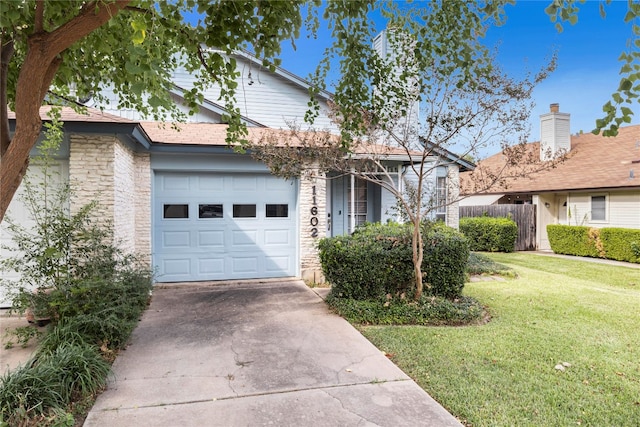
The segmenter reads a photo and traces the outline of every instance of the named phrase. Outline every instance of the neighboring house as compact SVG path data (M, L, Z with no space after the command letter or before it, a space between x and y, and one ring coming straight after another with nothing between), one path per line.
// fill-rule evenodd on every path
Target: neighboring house
M317 239L348 232L364 221L385 221L396 218L395 199L388 191L351 177L334 177L327 179L320 174L288 181L271 175L267 167L247 154L236 153L225 144L226 125L219 122L224 107L216 104L214 92L202 103L202 112L187 123L178 124L179 130L161 123L144 121L133 111L121 111L111 108L106 113L90 108L87 115L78 114L67 108L63 108L65 139L58 156L62 179L68 179L73 190L72 211L94 200L99 202L97 217L112 222L116 239L124 248L148 255L149 262L156 270L156 281L164 282L242 279L292 276L315 282L322 280L317 253ZM251 134L286 129L288 120L301 120L307 108L308 96L307 83L282 69L272 74L260 68L251 56L242 55L237 59L244 71L240 83L245 119ZM457 196L458 169L467 165L455 162L456 156L445 151L429 159L436 167L430 179L431 187L438 187L444 200L451 201ZM411 159L397 150L388 160L400 181ZM321 107L320 128L332 130L327 114L329 93L318 96ZM453 203L438 214L439 218L457 228L457 205ZM9 215L20 221L26 221L22 204L18 194L10 204ZM0 241L7 244L11 239L4 223L0 226ZM181 87L189 88L188 79L182 76ZM46 121L47 107L40 112ZM248 84L249 70L253 81Z
M538 250L550 250L546 226L552 224L584 225L598 228L613 227L640 229L640 125L621 127L617 137L607 137L591 134L570 135L570 114L559 112L558 104L552 104L550 112L541 116L541 141L527 144L527 154L539 154L542 161L547 161L558 153L568 153L567 159L553 168L516 179L509 180L503 185L497 185L484 192L461 200L460 206L500 204L536 204L536 241ZM504 164L504 156L500 152L478 163L478 173L484 168L495 170ZM461 176L462 193L471 186L472 175L464 172Z

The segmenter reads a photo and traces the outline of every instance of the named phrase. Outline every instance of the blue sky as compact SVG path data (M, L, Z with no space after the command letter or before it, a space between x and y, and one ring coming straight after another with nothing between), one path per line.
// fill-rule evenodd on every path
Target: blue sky
M574 26L566 23L563 32L559 33L544 11L550 0L519 1L513 6L507 6L507 21L504 26L489 29L486 40L491 47L499 42L498 59L504 70L515 76L521 75L528 70L535 73L556 50L558 57L558 68L547 80L539 85L534 94L535 108L532 113L531 134L529 140L534 141L539 139L538 115L548 112L550 103L560 103L560 112L571 113L571 133L592 131L595 120L602 117L602 105L610 99L611 93L617 89L620 78L618 58L632 36L630 25L625 25L623 19L626 9L626 1L614 1L606 8L607 18L602 20L599 11L599 1L591 0L580 6L579 22ZM302 39L297 41L296 52L288 45L283 46L282 67L305 78L315 69L324 49L329 43L327 32L321 31L317 40ZM640 105L634 105L633 109L635 116L632 124L640 124ZM381 22L381 30L385 24Z

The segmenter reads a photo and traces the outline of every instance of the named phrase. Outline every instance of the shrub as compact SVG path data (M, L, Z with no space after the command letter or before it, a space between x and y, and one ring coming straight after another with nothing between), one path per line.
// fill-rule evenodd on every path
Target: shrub
M52 322L49 331L40 342L37 351L27 365L6 374L0 379L0 426L6 421L11 425L74 425L73 415L67 411L72 408L71 403L85 400L103 387L110 368L107 360L112 358L116 350L123 347L148 301L152 283L152 274L134 255L126 255L113 244L113 233L108 227L100 228L91 223L91 215L95 204L86 205L72 216L68 211L69 186L65 185L58 189L47 188L48 175L45 168L45 180L40 188L26 180L25 191L31 216L35 223L34 229L27 229L14 224L10 225L15 245L19 249L11 257L0 262L0 271L9 269L20 273L20 278L13 297L14 309L23 312L28 308L36 311L36 315L50 317Z
M591 228L584 226L554 225L547 225L547 232L551 248L555 253L580 256L597 257L600 255L594 233L590 232Z
M37 420L39 416L47 415L52 412L62 413L72 400L95 394L104 386L110 369L108 364L100 355L96 348L85 343L68 343L59 346L51 353L39 353L27 365L8 372L0 379L0 398L2 419L7 421L11 425L20 425L28 420Z
M510 267L496 262L484 254L472 252L469 255L467 266L467 274L478 275L486 274L493 275L500 275L512 277L516 276L515 272Z
M469 242L470 250L475 251L498 252L513 252L515 249L515 244L517 237L517 225L511 218L475 217L466 217L460 219L460 230L464 236L466 236Z
M423 296L418 302L396 297L388 299L384 298L380 299L360 300L339 298L330 293L326 301L333 310L351 322L359 324L392 325L463 325L480 322L484 317L484 308L473 298L464 297L454 300L438 297Z
M600 237L606 258L622 261L640 263L640 230L634 229L612 228L604 228L600 230Z
M425 229L423 234L424 248L424 255L422 267L424 273L423 280L428 290L427 294L452 299L456 298L461 295L466 279L466 268L469 256L469 246L466 238L461 234L452 228L436 225Z
M411 265L412 258L410 229L407 225L391 224L385 225L371 224L360 228L350 236L343 236L321 239L319 243L319 255L325 277L333 285L332 292L344 298L364 299L379 298L389 293L399 293L406 292L412 288L413 272Z
M319 254L325 278L332 284L332 292L341 297L361 300L381 298L388 294L397 295L404 294L413 295L414 285L413 258L411 243L411 224L390 224L384 225L372 224L358 229L352 236L341 236L322 239L319 243ZM465 270L469 252L466 240L460 233L448 227L439 225L430 225L423 228L424 254L422 269L424 273L423 280L427 287L426 291L431 295L453 298L459 296L464 285L466 277Z

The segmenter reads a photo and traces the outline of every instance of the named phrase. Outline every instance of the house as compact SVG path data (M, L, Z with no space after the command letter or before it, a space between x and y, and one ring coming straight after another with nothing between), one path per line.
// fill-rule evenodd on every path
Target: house
M351 177L311 174L305 178L285 180L272 175L266 165L228 147L225 141L227 126L220 121L225 106L217 104L217 93L213 88L201 105L201 112L186 123L177 124L178 130L168 124L146 121L133 110L119 110L111 103L102 111L89 107L86 115L63 107L64 142L56 157L63 180L68 180L74 193L71 203L72 211L94 200L99 201L96 216L113 224L115 240L126 249L148 255L148 262L155 268L157 282L178 282L298 276L311 282L321 280L316 241L323 237L346 233L362 222L396 220L396 213L389 208L396 202L388 191ZM301 79L281 69L269 74L251 55L241 54L237 59L242 72L239 82L242 115L250 133L286 132L288 121L302 119L308 107L308 84ZM434 166L431 180L451 202L457 196L458 170L467 164L457 163L454 154L444 152L428 159ZM411 158L400 152L394 152L388 159L400 182ZM321 106L320 129L336 130L328 117L329 93L320 93L317 99ZM18 221L28 223L25 211L18 194L11 203L8 214ZM180 91L190 89L190 80L178 71L172 95L180 102ZM437 215L449 224L457 227L457 206L454 202ZM4 223L0 227L1 243L9 243L11 238ZM40 114L47 120L47 108L43 107Z
M597 228L616 227L640 229L640 125L621 127L616 137L604 137L593 133L570 135L570 114L560 112L558 104L551 104L550 112L541 116L541 141L527 144L523 155L538 156L541 162L549 162L558 154L565 154L567 158L554 167L523 177L507 180L485 191L462 200L460 206L503 204L532 204L536 206L536 245L538 250L549 250L550 246L545 226L551 224L583 225ZM478 163L477 169L472 173L466 172L461 174L461 192L469 194L468 189L472 187L473 175L486 170L496 170L504 165L505 157L501 152Z

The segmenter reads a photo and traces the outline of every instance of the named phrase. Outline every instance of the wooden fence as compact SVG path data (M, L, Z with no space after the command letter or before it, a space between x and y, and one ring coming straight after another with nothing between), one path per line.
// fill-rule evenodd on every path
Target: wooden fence
M518 235L515 246L518 251L536 250L536 205L528 204L521 204L517 205L511 204L502 204L500 205L466 206L460 206L460 217L476 217L480 216L499 217L510 217L515 221L518 227Z

